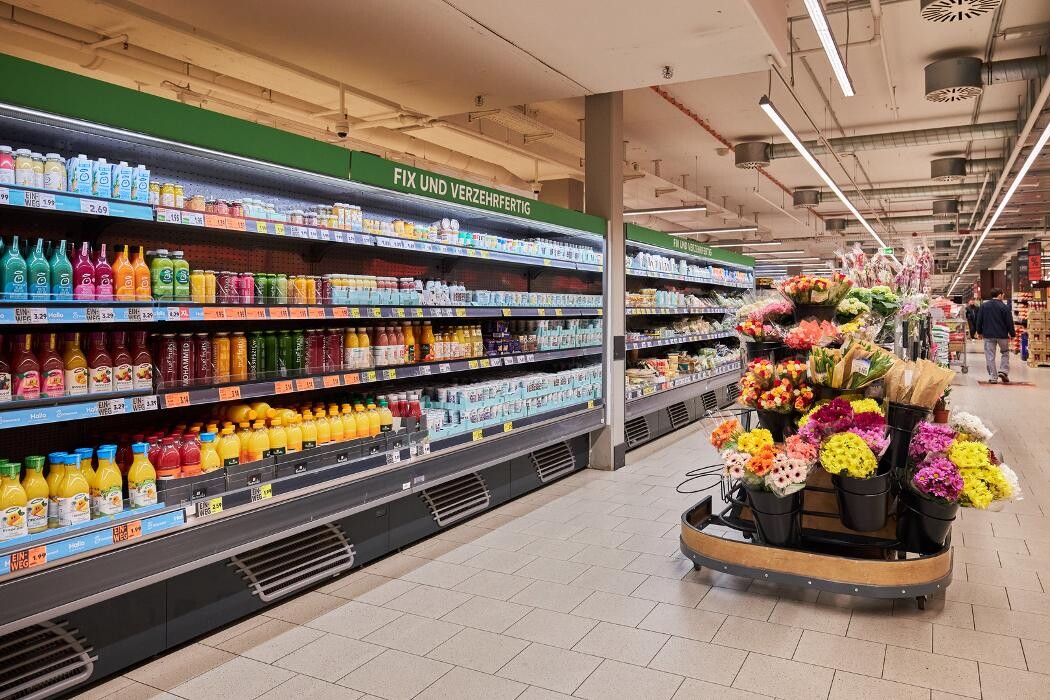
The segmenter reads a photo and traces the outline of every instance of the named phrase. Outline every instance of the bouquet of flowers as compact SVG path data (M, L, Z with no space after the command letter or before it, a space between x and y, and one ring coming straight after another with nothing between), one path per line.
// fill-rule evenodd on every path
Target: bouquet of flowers
M871 307L856 297L848 295L838 304L836 311L837 319L842 322L847 323L855 320L863 315L871 312Z
M712 445L719 449L724 465L725 478L742 481L746 487L752 490L771 492L781 497L789 495L803 488L816 458L816 452L813 447L791 438L782 446L774 444L770 432L760 428L744 432L734 418L717 426L711 436Z
M749 319L745 319L735 326L736 333L756 341L766 341L779 340L781 337L781 329L773 324Z
M772 411L780 413L801 412L808 410L814 399L813 391L806 381L806 365L796 360L788 360L775 364L764 358L757 358L749 363L746 371L740 382L741 393L739 401L744 405L766 411Z
M736 327L737 332L744 336L757 341L768 340L779 340L783 335L778 323L791 315L793 310L792 303L782 296L773 294L752 301L738 308L736 314L738 323Z
M824 447L832 438L848 433L859 439L876 458L888 448L887 424L880 406L873 399L858 399L851 402L843 398L836 398L805 416L800 422L799 437L811 445ZM848 446L858 444L851 438L838 437L834 444L838 446ZM856 476L851 470L849 476ZM840 472L827 469L832 473Z
M893 367L897 360L891 353L864 339L849 337L839 349L815 347L810 353L809 369L811 380L819 384L838 389L859 389L882 377Z
M847 293L852 285L852 281L843 274L835 272L829 278L821 277L812 277L808 275L800 275L789 278L780 283L779 289L786 297L796 304L810 304L836 306Z
M803 320L796 326L790 329L784 336L784 343L789 347L796 350L809 351L814 347L827 345L840 339L839 329L825 319L819 322L808 320Z
M960 439L975 440L985 442L992 437L993 433L984 425L980 418L968 412L961 411L951 414L949 421L949 426L959 434Z

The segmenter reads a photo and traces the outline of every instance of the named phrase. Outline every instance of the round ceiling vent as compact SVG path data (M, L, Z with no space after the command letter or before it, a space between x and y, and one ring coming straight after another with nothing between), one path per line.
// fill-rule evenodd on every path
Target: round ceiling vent
M961 57L934 62L925 67L925 96L928 101L941 102L955 102L974 98L983 93L982 70L982 60L975 57Z
M932 160L930 164L931 170L931 178L936 181L948 183L960 182L966 174L966 158L951 157Z
M958 200L950 199L946 200L934 200L932 206L932 217L942 219L953 219L959 215L959 204Z
M796 188L792 193L794 208L813 208L819 205L821 201L820 191L815 188Z
M752 169L769 166L770 162L770 148L768 143L762 142L743 142L738 144L734 148L735 162L736 168L747 169Z
M925 20L937 22L956 22L974 18L992 12L1001 4L1001 0L921 0L921 15Z
M829 218L824 220L825 226L825 231L832 232L841 232L845 230L847 223L845 218Z

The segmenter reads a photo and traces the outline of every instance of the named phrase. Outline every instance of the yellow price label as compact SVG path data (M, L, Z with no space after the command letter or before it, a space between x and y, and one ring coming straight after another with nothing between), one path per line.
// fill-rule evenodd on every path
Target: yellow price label
M512 421L508 421L503 423L503 432L509 432L513 429L513 425Z
M397 374L396 369L385 369L384 372L384 377L389 380L397 379Z
M466 315L466 309L464 308L457 308L455 311L455 315L458 317L465 317Z
M381 318L382 314L382 309L379 307L372 307L371 312L372 317L377 318Z
M502 315L505 317L510 317L512 314L512 310L509 308L503 308L502 311Z
M596 311L598 316L602 316L603 314L603 310L602 308L598 308Z
M366 382L373 382L377 380L377 376L375 371L369 371L362 374Z
M221 513L223 509L223 501L221 497L216 497L208 501L208 507L210 514L214 514Z
M285 235L285 227L283 223L278 222L274 224L274 230L277 235Z
M476 257L476 252L472 249L467 249L467 255L470 257Z
M478 361L476 360L470 360L469 359L468 364L469 369L478 369L479 365Z
M541 316L545 316L547 311L543 308L538 308L537 311L537 315Z
M351 318L361 318L361 312L360 308L355 307L351 307L349 310Z
M413 315L420 318L424 316L424 310L421 308L414 308L413 311Z
M484 251L481 251L481 256L484 258L489 258L490 256L490 252L486 250L482 250Z
M397 317L404 318L406 315L405 309L400 307L395 309L395 314Z
M266 221L257 220L255 223L256 231L259 233L267 233L268 230Z
M561 316L563 315L563 310L559 308L557 309L555 309L555 315L560 317Z
M479 441L483 439L483 429L476 429L472 431L472 441Z
M272 498L272 484L267 483L262 485L259 489L259 496L260 500L264 500Z
M589 400L587 403L588 410L589 409L593 409L595 405L595 403L593 400Z
M549 259L544 259L544 266L548 266L546 267L552 266L552 261Z
M491 365L491 361L488 359L481 359L479 365L480 363L480 367L485 368L489 368Z

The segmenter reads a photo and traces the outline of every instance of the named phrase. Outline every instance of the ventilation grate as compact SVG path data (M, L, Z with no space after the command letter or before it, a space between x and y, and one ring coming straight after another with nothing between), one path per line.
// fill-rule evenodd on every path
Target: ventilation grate
M727 387L727 392L728 400L731 402L735 401L740 395L740 389L738 385L734 383Z
M87 680L93 673L93 663L97 658L90 647L76 629L70 629L65 621L55 623L46 622L28 627L0 637L0 667L3 671L0 675L0 699L32 700L54 696Z
M993 11L1001 4L1001 0L924 0L921 6L921 16L928 21L941 22L957 22L986 14Z
M530 458L542 483L547 483L570 473L576 469L576 461L575 456L568 444L563 441L534 451L530 454Z
M238 570L261 601L270 602L354 567L355 549L346 538L340 526L330 523L274 542L230 558L230 565Z
M689 413L684 403L679 402L666 408L672 429L675 430L689 423Z
M647 442L651 436L647 422L643 416L625 422L624 426L626 443L629 448Z
M440 527L444 527L487 509L491 502L491 497L483 478L475 472L462 477L425 489L420 494L430 510L435 521Z
M703 392L701 399L705 413L715 410L718 405L717 397L714 391Z

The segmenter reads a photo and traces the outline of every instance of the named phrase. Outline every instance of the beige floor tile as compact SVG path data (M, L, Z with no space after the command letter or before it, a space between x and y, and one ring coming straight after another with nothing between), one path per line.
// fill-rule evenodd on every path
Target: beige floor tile
M268 620L266 623L241 634L218 645L218 648L265 663L271 663L316 639L324 635L323 631L278 620Z
M289 671L242 657L235 658L171 689L172 693L188 700L212 700L218 697L227 700L244 700L253 699L289 680L294 674Z
M161 690L169 690L203 673L235 659L234 655L229 652L200 644L190 644L124 673L130 679Z
M362 571L347 579L347 583L343 587L330 591L330 595L379 606L414 588L418 585L409 581L366 573Z
M556 560L544 558L539 558L521 567L515 574L554 583L569 584L589 568L587 565L574 562Z
M690 609L668 604L660 603L636 626L640 628L692 639L707 642L711 641L720 627L726 619L726 615L707 611Z
M703 568L687 573L683 580L704 584L712 587L727 588L737 590L746 590L753 584L753 579L715 571L707 568Z
M893 605L891 600L868 598L824 591L820 591L816 600L817 604L832 606L862 612L891 614Z
M612 548L593 545L585 545L585 548L571 558L572 561L590 565L614 569L622 569L641 555L634 552Z
M1010 607L1005 587L974 583L963 581L953 581L948 587L945 592L946 599L952 601L1006 609Z
M1007 590L1010 606L1012 610L1050 616L1050 594L1008 587Z
M465 564L471 567L508 574L513 573L527 564L535 560L537 556L517 551L509 551L497 549L487 549L468 560Z
M511 597L509 601L559 612L570 612L591 594L590 590L544 581L535 581L519 593Z
M498 676L557 692L569 694L573 693L588 676L598 667L602 660L598 658L580 653L534 643L524 650L497 672Z
M686 607L695 607L711 588L703 584L665 578L657 576L650 576L629 595L636 597Z
M518 551L522 553L566 561L571 559L589 546L585 543L563 539L544 539L535 540Z
M659 556L668 556L680 550L678 540L660 537L655 537L643 535L632 535L618 547L621 549Z
M441 618L446 621L498 633L502 632L530 612L532 608L524 605L482 597L474 597Z
M491 571L481 571L453 588L457 591L502 600L506 600L521 592L534 582L530 579Z
M522 534L558 540L564 540L568 539L577 532L583 529L584 526L578 525L571 525L567 522L563 523L540 520L529 527L522 531ZM570 511L567 515L566 521L570 520L576 515Z
M341 606L307 623L305 626L348 637L359 638L367 635L398 617L400 613L394 610L355 601L345 602Z
M686 676L726 686L731 685L749 652L743 650L676 637L671 637L649 663L650 667L679 675Z
M537 537L514 532L499 530L490 531L474 540L472 544L488 548L500 549L507 551L517 551L529 543L536 539Z
M1030 553L1023 539L1004 538L1000 538L989 536L964 534L962 538L964 544L967 548L993 550L1004 552L1020 554L1026 554Z
M974 628L972 606L967 603L961 603L948 600L942 597L928 598L925 611L918 609L917 602L911 598L894 600L893 616L902 617L971 630Z
M658 556L647 554L639 554L639 556L625 567L625 570L671 579L680 580L692 570L692 564L679 554L672 556Z
M611 697L644 698L651 700L670 700L683 681L683 677L656 670L641 668L613 660L605 660L584 682L574 694L579 697L591 700L606 700Z
M755 580L747 590L747 592L763 595L774 598L785 599L808 603L815 603L821 591L809 587L780 584L765 580Z
M487 673L494 673L529 645L529 641L470 628L466 628L428 654L429 658Z
M572 540L592 545L611 548L617 547L631 537L630 533L606 530L593 527L587 527L571 536Z
M200 640L199 643L209 646L218 646L223 642L261 625L272 619L262 614L255 614L236 623L225 627Z
M1005 566L1005 562L1000 561L999 553L995 550L981 549L975 549L956 545L952 547L954 563L974 564L989 567L996 567Z
M120 690L136 684L136 682L124 676L117 676L103 682L94 685L90 688L82 691L73 696L72 700L100 700L115 693Z
M729 688L699 680L687 677L671 700L695 700L703 698L716 698L720 700L766 700L771 697L733 688Z
M902 683L935 689L970 697L978 698L982 695L977 663L969 660L957 659L895 646L888 646L883 674L884 678Z
M339 679L339 684L367 693L391 700L407 700L417 695L453 668L449 665L442 662L409 654L394 650L388 650Z
M355 690L330 683L306 675L296 675L275 688L260 696L258 700L360 700L363 694Z
M462 543L473 543L481 537L492 531L469 523L436 533L435 537L441 539Z
M650 613L656 604L651 601L600 591L596 591L572 611L574 615L591 618L628 626L636 626Z
M645 520L634 518L623 518L621 523L612 528L618 531L655 537L664 537L674 527L663 522L652 520Z
M851 610L832 606L781 599L777 603L768 619L769 622L832 634L845 636L851 617Z
M409 614L404 614L372 633L362 638L362 641L418 655L425 655L436 647L462 630L462 626L448 621L434 620L430 618Z
M116 691L103 697L109 700L180 700L179 696L144 684L126 679L127 683L123 685ZM87 698L98 698L99 696L91 694L73 696L78 700L83 700Z
M643 574L596 566L592 566L571 582L573 586L623 595L627 595L633 592L647 577Z
M652 521L658 520L665 510L661 507L651 506L641 506L624 504L611 512L612 515L619 516L626 518L633 518Z
M576 651L640 666L644 666L648 664L668 639L667 635L604 622L600 622L578 643L572 649Z
M430 561L417 568L404 574L399 578L417 583L444 588L451 588L478 572L476 567L437 561Z
M453 547L446 552L435 558L439 561L456 564L462 564L467 560L483 551L484 547L471 544L453 543Z
M1021 571L1037 572L1050 570L1050 556L1042 553L1035 555L1007 553L1003 553L998 556L1001 563L999 564L1003 569Z
M1033 672L1050 675L1050 643L1023 639L1021 642L1025 656L1028 670Z
M828 700L874 700L878 699L895 700L929 700L931 691L928 689L846 672L841 670L836 672Z
M334 682L346 674L384 651L382 647L351 638L333 634L328 634L279 659L275 665L285 669L331 682Z
M721 626L713 639L713 643L784 658L792 658L803 632L799 629L751 619L736 617L730 615Z
M1033 700L1039 698L1044 699L1050 697L1050 683L1045 675L998 666L981 662L980 666L981 696L984 700Z
M809 630L805 630L792 657L797 661L828 667L852 673L876 677L882 677L885 648L883 644Z
M817 698L826 698L832 684L834 670L753 653L747 657L734 682L733 687L773 696L787 700L813 700Z
M613 530L627 519L620 516L615 516L597 512L582 512L571 519L567 524L584 528L594 528L606 530ZM614 510L620 504L609 504Z
M426 564L428 560L417 557L413 557L405 554L398 553L369 564L368 568L368 572L374 574L384 576L390 578L398 578Z
M1050 628L1044 616L1023 612L1004 610L975 605L973 609L976 630L1013 637L1017 637L1039 641L1050 642Z
M447 700L452 697L458 700L514 700L527 688L524 684L471 670L462 668L454 668L416 696L416 700Z
M504 631L506 635L561 648L570 649L576 644L597 624L594 620L547 610L535 609Z
M846 636L922 651L932 651L932 624L927 622L870 613L854 612Z
M420 585L385 604L386 608L412 613L437 619L443 616L472 597L468 594L457 591Z
M1038 576L1035 572L1016 569L1006 569L968 564L966 566L967 578L969 582L989 585L1006 586L1027 590L1042 592L1042 587Z
M1026 669L1025 656L1019 639L985 632L948 627L934 624L933 653L1025 670Z
M712 588L697 606L701 609L713 612L719 612L762 621L767 620L778 600L764 595L721 588Z

